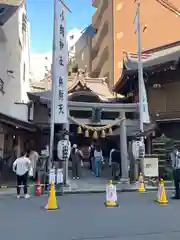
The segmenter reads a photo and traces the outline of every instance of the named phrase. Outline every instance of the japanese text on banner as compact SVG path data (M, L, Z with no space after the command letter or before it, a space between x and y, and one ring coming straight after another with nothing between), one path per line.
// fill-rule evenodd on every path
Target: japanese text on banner
M65 18L66 10L64 6L61 1L57 0L56 8L55 33L55 50L54 48L55 54L55 77L54 81L55 87L55 119L55 123L67 123L68 119L68 108L67 110L68 104L68 51L66 39L66 20Z

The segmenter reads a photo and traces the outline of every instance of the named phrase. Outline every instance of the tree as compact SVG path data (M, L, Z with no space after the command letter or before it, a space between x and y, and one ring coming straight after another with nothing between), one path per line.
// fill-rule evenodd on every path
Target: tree
M69 77L72 73L77 73L78 71L78 65L75 61L75 58L71 58L70 60L69 58L68 69L68 73Z

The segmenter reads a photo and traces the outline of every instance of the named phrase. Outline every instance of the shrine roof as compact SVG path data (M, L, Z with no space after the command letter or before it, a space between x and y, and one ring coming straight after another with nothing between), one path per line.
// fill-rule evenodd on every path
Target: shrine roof
M73 95L73 93L83 91L87 91L91 92L97 96L98 96L100 101L107 101L115 98L115 97L111 91L110 91L106 82L106 78L90 78L90 77L79 74L74 76L68 77L68 95L69 97ZM51 73L49 73L46 77L46 78L39 82L30 84L32 87L38 89L46 90L47 91L43 91L33 92L29 93L29 96L39 96L40 98L44 98L50 100L51 98L51 81L52 81L51 77ZM123 98L123 96L119 94L118 95L119 98Z
M160 65L166 63L166 62L179 61L180 57L180 45L178 45L173 47L172 47L150 53L142 53L142 60L143 68L147 68ZM124 64L125 69L128 70L138 70L138 55L135 53L125 53Z
M155 72L160 72L168 69L175 70L180 60L180 42L177 42L174 44L167 45L163 47L163 46L159 49L152 49L145 52L142 52L142 63L144 72L148 74L152 74ZM138 73L138 54L136 53L130 53L124 52L124 66L122 74L119 80L115 85L113 89L115 92L119 92L124 85L127 79L125 78L127 77L133 75L131 76L136 76Z

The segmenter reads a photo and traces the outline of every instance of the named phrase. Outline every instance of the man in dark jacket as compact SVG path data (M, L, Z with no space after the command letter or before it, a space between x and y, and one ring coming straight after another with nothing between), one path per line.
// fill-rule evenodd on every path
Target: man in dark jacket
M116 148L115 151L113 151L111 159L112 157L112 174L113 180L114 180L118 181L121 176L121 153L119 148Z
M180 199L180 153L176 146L174 146L173 150L170 156L171 156L172 166L173 170L173 174L175 189L175 196L171 198L176 199Z

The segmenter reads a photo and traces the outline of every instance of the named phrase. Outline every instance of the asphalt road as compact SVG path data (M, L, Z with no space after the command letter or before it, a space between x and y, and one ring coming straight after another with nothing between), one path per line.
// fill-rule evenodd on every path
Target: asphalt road
M60 209L53 212L48 212L43 209L47 202L47 197L34 197L30 199L16 199L13 197L0 197L0 239L13 240L13 239L24 240L51 240L55 239L68 240L132 240L157 240L164 240L169 239L173 240L180 239L180 201L170 201L168 206L159 206L153 202L156 197L156 193L122 193L118 195L119 203L119 208L108 209L104 207L104 194L74 195L69 195L57 198L60 205Z

